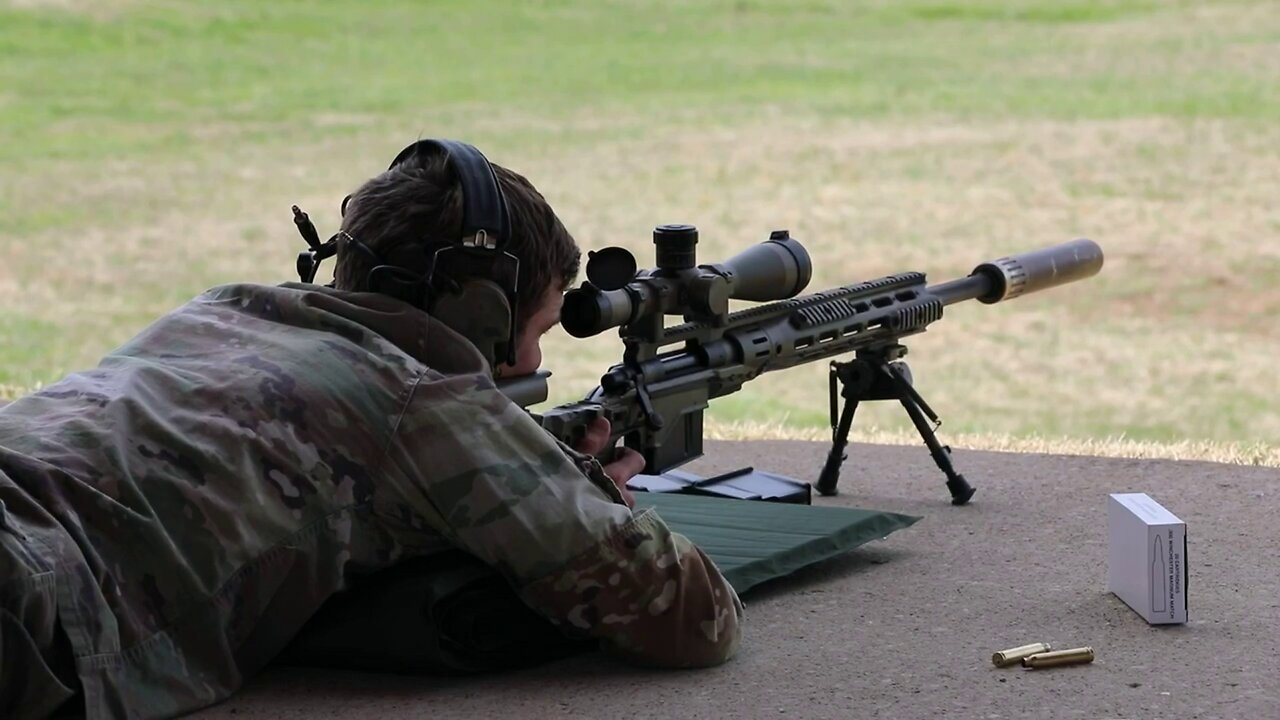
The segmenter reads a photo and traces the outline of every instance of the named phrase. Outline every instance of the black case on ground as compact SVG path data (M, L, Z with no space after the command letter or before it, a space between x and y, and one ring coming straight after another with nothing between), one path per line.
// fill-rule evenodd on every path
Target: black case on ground
M811 485L784 476L747 467L738 470L711 477L704 478L684 471L673 470L661 475L637 475L628 482L628 489L639 492L691 494L715 497L810 505L811 501Z

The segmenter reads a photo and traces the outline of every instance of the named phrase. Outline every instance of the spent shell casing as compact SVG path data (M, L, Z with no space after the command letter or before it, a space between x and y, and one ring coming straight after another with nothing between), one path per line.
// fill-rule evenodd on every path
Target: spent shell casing
M1023 667L1037 669L1068 665L1091 663L1095 657L1094 650L1090 647L1081 647L1032 655L1022 659Z
M1037 654L1049 652L1052 648L1048 643L1034 643L993 653L992 660L993 664L998 667L1007 667L1018 663L1024 658Z

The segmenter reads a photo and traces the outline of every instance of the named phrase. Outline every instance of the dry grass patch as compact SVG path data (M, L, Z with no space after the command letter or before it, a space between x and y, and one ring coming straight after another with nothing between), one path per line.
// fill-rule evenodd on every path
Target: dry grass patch
M1109 256L1101 277L999 307L957 306L937 328L910 343L923 391L952 425L970 431L1262 440L1280 436L1280 413L1267 399L1280 397L1280 380L1270 368L1280 342L1273 319L1280 306L1279 207L1268 199L1280 191L1280 129L1242 123L1141 120L1077 123L1033 122L974 125L914 123L852 123L777 119L734 128L682 133L612 147L602 162L559 162L549 194L587 246L619 241L636 251L643 264L653 261L647 232L625 231L667 221L693 221L701 227L700 258L720 260L777 227L789 227L809 248L818 264L811 290L907 269L927 270L935 281L965 274L977 261L1082 236L1097 238ZM753 382L748 391L722 402L730 416L763 416L800 424L820 423L826 414L825 368L813 366ZM614 344L582 346L558 338L548 356L577 359L561 369L560 398L579 394L617 354ZM868 408L872 423L898 424L899 409ZM606 197L621 189L635 201L612 205Z
M1238 443L1203 441L1153 442L1120 437L1089 439L1084 440L1053 437L968 434L948 434L940 439L954 448L991 451L1143 459L1164 459L1212 462L1251 466L1280 467L1280 447L1265 443ZM707 439L735 441L774 440L794 440L831 443L831 431L818 428L799 428L768 422L737 421L728 423L713 422L706 425ZM928 452L918 435L911 431L874 429L851 432L850 442L889 445L919 446L922 453Z
M953 308L936 328L909 343L920 387L954 430L971 433L1268 441L1280 436L1280 378L1269 368L1280 347L1275 323L1280 275L1280 128L1246 122L1152 120L970 123L820 119L769 109L744 114L733 127L696 114L675 115L668 127L646 128L631 118L588 114L567 122L459 111L432 127L432 133L469 136L495 160L523 172L544 192L586 249L624 244L647 266L653 259L649 230L660 222L693 222L701 228L700 259L719 261L787 226L816 259L812 290L909 269L928 271L934 282L965 274L979 261L1087 235L1100 241L1109 257L1103 275L1083 283L992 308L975 304ZM29 207L82 208L87 218L77 230L1 236L8 271L0 272L0 302L14 316L58 329L44 339L50 371L7 380L25 385L89 363L157 315L208 286L222 282L288 280L299 243L287 207L300 202L325 233L335 228L340 197L380 169L406 139L403 128L376 124L345 137L267 146L196 148L185 158L147 164L121 161L90 168L63 161L0 177L4 193ZM724 419L753 419L813 426L826 421L826 369L815 365L756 381L712 409ZM546 342L555 400L581 397L620 352L615 337L576 342L557 332ZM868 407L858 422L888 428L906 425L896 407Z

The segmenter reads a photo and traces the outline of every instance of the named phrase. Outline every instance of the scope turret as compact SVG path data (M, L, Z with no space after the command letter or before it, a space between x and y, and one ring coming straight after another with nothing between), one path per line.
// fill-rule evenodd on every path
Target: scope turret
M675 272L693 268L696 263L696 245L698 241L698 232L695 226L682 224L658 225L653 232L657 270Z

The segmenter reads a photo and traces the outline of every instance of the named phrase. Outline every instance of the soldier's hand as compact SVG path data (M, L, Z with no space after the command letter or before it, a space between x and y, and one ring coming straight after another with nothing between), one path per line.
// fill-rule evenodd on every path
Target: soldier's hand
M608 419L601 417L597 417L591 423L582 439L577 442L574 449L588 455L599 457L609 444L611 432L611 425Z
M626 486L626 482L644 469L644 457L633 450L626 448L615 448L608 463L603 465L603 469L617 487L629 507L634 505L634 498ZM576 445L575 449L583 453L598 457L610 448L611 424L606 418L598 417L592 422L584 436Z
M634 507L634 498L631 492L626 487L628 481L643 470L645 465L644 457L639 453L631 449L623 447L617 449L611 462L603 466L604 470L617 487L628 507Z

